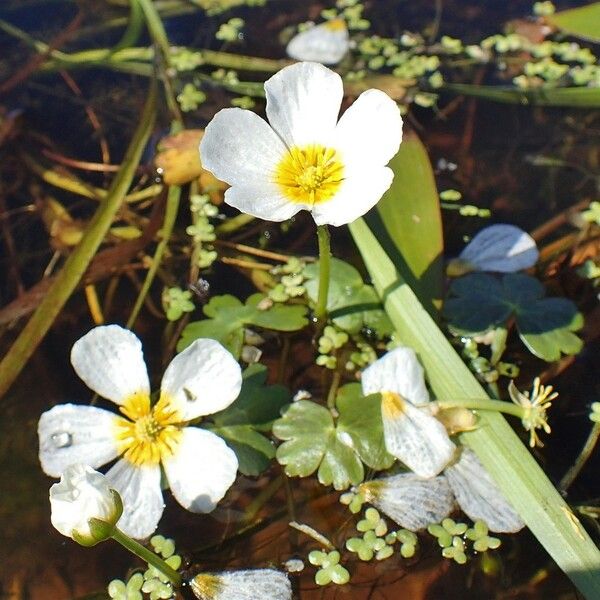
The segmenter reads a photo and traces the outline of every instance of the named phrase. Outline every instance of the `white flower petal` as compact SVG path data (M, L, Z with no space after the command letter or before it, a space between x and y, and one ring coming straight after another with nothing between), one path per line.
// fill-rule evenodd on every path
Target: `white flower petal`
M473 451L464 447L459 461L445 470L445 474L461 508L473 521L483 520L491 531L503 533L517 532L524 527L524 523L504 497Z
M456 447L449 437L443 424L421 408L416 407L397 396L386 397L385 393L382 398L382 417L385 442L388 452L403 462L408 468L421 477L433 477L442 471L453 457Z
M75 343L71 352L71 362L79 377L85 382L87 386L104 398L111 400L120 405L128 398L137 393L148 395L150 391L149 382L140 340L132 332L117 325L95 327Z
M117 525L126 534L136 539L142 539L151 535L156 529L164 509L164 503L161 488L161 473L159 465L137 466L124 459L117 462L106 474L110 484L121 496L123 503L123 514Z
M277 222L287 220L303 209L310 210L310 205L292 202L283 196L275 184L268 182L255 183L237 184L227 190L224 199L227 204L247 214L266 220Z
M327 22L310 28L297 34L291 39L286 48L286 52L291 58L302 61L313 61L328 65L338 64L349 49L349 33L344 21L336 18L333 22Z
M164 373L161 386L161 399L167 400L169 407L176 409L182 421L188 421L204 415L209 415L224 409L236 399L240 392L242 380L241 369L234 357L217 341L210 339L198 339L180 353L174 357Z
M206 513L213 510L235 480L238 466L237 457L221 438L211 432L194 427L187 427L182 430L180 440L174 455L162 461L172 493L179 503L190 511Z
M415 406L421 406L427 404L430 399L425 383L423 368L419 362L415 353L411 348L401 346L390 351L364 370L361 378L362 388L365 395L387 391L399 394Z
M267 80L264 85L267 100L266 111L269 122L275 131L288 147L301 146L317 143L328 146L335 128L343 96L343 84L339 75L320 64L312 62L303 62L286 67Z
M203 167L214 174L217 178L231 185L255 183L267 183L286 151L284 144L264 120L251 111L237 108L229 108L219 111L207 126L200 145L200 154Z
M201 600L292 600L292 588L287 575L283 572L272 569L249 570L214 573L200 573L190 581L190 587L195 596Z
M95 407L65 404L54 407L41 415L38 425L39 447L39 456L43 471L50 476L59 477L71 465L81 463L96 468L109 462L118 456L119 452L114 433L119 417L110 412Z
M342 181L339 191L330 200L316 204L312 209L312 214L317 226L326 224L336 226L344 225L352 222L365 214L376 204L391 185L393 178L393 171L386 167L374 167L358 171L352 171L347 178Z
M441 476L425 479L410 472L366 482L359 486L359 490L364 493L368 502L372 504L401 526L412 531L423 529L432 523L438 523L452 512L454 505L454 497L445 477Z
M459 258L469 263L474 269L482 271L505 272L514 272L529 268L537 262L539 255L535 240L528 234L516 226L505 224L497 224L485 228L477 233L461 253Z
M65 536L71 537L75 534L91 543L98 542L98 538L93 535L89 525L89 519L94 518L115 524L118 518L118 507L107 478L87 465L81 464L75 464L68 467L62 475L60 482L52 485L49 492L49 496L51 507L51 521L54 527Z
M348 170L363 169L386 166L398 151L402 138L402 120L398 106L385 92L375 89L369 89L361 94L357 99L345 112L340 119L334 134L334 146L340 153L344 164Z

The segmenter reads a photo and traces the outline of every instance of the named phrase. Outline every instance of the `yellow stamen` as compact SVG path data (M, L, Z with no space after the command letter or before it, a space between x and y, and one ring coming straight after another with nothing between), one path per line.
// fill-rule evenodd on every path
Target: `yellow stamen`
M190 586L195 595L202 600L211 600L217 597L217 595L222 591L222 582L220 577L209 573L202 573L194 577L190 582Z
M399 394L392 392L381 392L382 402L381 409L383 418L393 420L402 415L405 411L405 401Z
M150 408L150 399L147 394L139 393L128 398L121 408L122 412L132 420L119 418L116 428L115 435L119 449L125 459L137 466L158 464L161 460L173 454L181 438L181 430L177 425L177 412L171 408L168 399L163 396L154 408Z
M344 167L336 150L331 148L327 148L317 144L301 147L292 147L280 162L276 169L274 180L288 200L298 203L317 204L328 201L338 192L344 177Z
M343 19L337 18L338 19L333 19L325 23L324 26L327 29L331 31L340 31L346 29L346 24Z

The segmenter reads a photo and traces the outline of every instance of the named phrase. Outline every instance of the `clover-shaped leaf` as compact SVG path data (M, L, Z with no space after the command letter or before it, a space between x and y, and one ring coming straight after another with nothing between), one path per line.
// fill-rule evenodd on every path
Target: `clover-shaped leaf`
M244 372L241 391L235 402L226 409L211 416L214 426L210 426L210 430L224 438L237 455L240 472L246 475L256 476L265 470L275 455L275 448L272 442L259 431L270 431L271 423L279 416L281 408L290 401L290 394L286 387L281 385L265 385L267 377L267 368L257 363L249 366Z
M359 273L355 268L341 260L332 258L331 263L331 272L327 308L330 317L336 326L350 333L356 333L364 327L372 329L381 337L390 334L393 330L391 323L382 308L378 296L373 287L364 283ZM317 262L306 266L303 273L306 278L304 285L309 298L313 302L317 301L319 282L319 263Z
M302 305L287 305L274 303L263 294L253 294L247 299L245 304L232 295L214 296L202 310L208 318L203 320L189 323L184 329L176 348L180 352L198 338L211 338L220 342L235 356L239 358L243 346L245 326L251 326L280 331L295 331L304 327L308 322L306 316L306 307Z
M336 402L336 406L339 413L338 424L338 430L347 434L351 441L354 449L365 465L375 470L384 470L390 467L394 461L394 457L387 452L384 439L381 412L381 399L379 394L363 397L361 385L357 383L351 383L343 386L339 389Z
M544 298L544 288L540 282L529 276L517 273L506 274L500 278L484 273L475 273L457 279L450 287L449 296L444 305L444 313L451 327L461 333L472 334L482 333L507 322L513 316L521 339L533 354L549 362L558 360L562 354L575 354L581 350L582 341L574 332L582 327L583 319L573 302L564 298Z
M346 489L352 484L359 484L364 479L364 468L354 449L350 447L336 429L333 418L329 410L313 402L301 400L287 406L282 417L273 424L273 434L284 442L276 450L277 459L285 468L286 475L305 477L318 470L319 481L324 485L333 485L336 490Z

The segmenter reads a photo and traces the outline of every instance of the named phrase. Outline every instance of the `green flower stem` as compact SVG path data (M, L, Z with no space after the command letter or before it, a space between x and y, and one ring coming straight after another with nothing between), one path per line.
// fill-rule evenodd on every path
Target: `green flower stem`
M137 128L131 141L121 166L109 189L85 230L82 240L69 256L36 310L0 363L0 397L6 393L40 343L67 301L80 282L85 272L112 224L114 218L124 201L124 197L131 185L143 151L154 127L156 112L157 89L153 81L149 90L146 103Z
M125 534L117 528L115 528L111 537L128 550L149 564L162 572L171 582L177 588L181 587L182 583L182 579L181 575L167 564L166 562L153 552Z
M156 248L151 264L143 284L127 322L127 327L132 328L135 322L158 270L165 252L173 230L177 216L179 207L181 192L181 187L177 186L173 186L169 188L163 224L161 230L159 231L160 241Z
M335 405L337 394L341 380L341 375L340 371L336 370L333 375L327 398L327 407L331 410L335 410Z
M318 225L317 230L319 253L319 285L317 303L314 314L319 326L323 326L327 316L327 304L329 288L331 255L330 244L330 237L329 230L327 225Z
M563 492L567 490L579 474L581 470L591 455L600 437L600 423L594 423L594 424L584 445L574 464L568 470L559 483L559 489Z
M463 400L436 401L431 404L436 406L440 409L461 408L476 410L494 411L508 414L520 418L524 416L524 408L511 402L496 400L463 399Z

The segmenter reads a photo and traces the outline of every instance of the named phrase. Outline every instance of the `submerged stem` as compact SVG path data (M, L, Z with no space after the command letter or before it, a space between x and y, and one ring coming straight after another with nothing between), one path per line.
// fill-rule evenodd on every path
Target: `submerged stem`
M330 235L327 225L318 225L317 230L319 253L319 284L317 304L315 310L315 316L318 326L322 326L326 320L327 314L327 304L329 288L331 255L330 244Z
M128 550L149 564L162 572L170 580L172 584L178 588L182 586L182 578L180 574L166 563L163 559L147 548L125 534L116 527L111 537Z
M559 483L559 489L563 492L567 490L579 474L581 470L591 455L600 437L600 423L594 423L586 441L574 464L568 470Z

